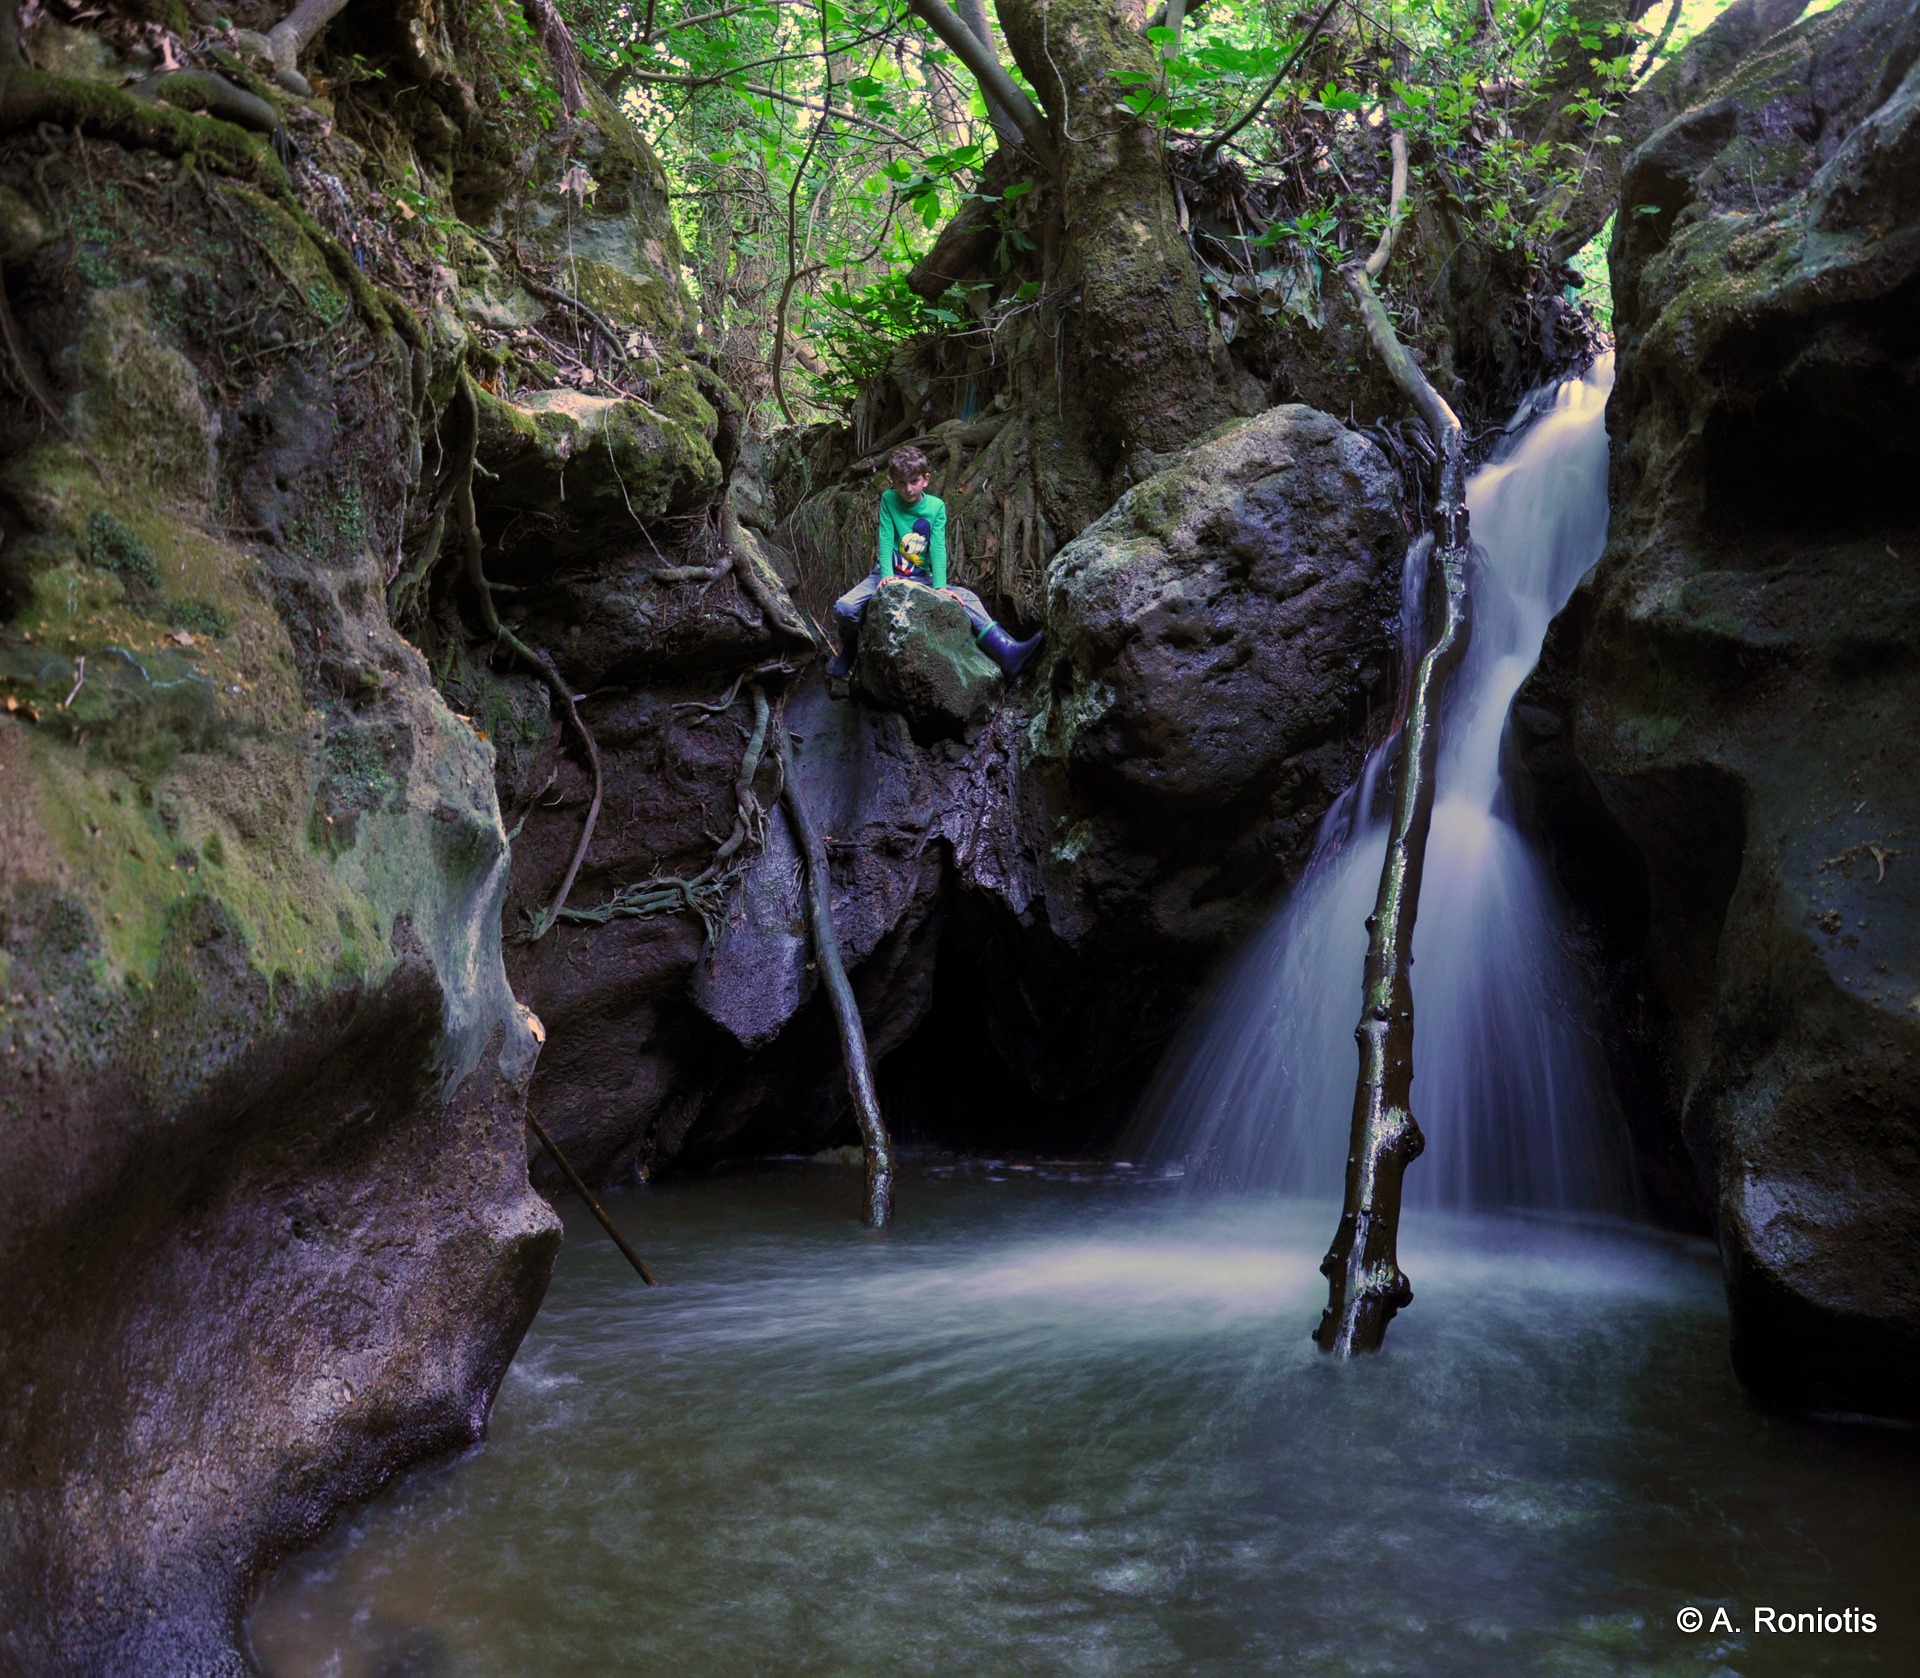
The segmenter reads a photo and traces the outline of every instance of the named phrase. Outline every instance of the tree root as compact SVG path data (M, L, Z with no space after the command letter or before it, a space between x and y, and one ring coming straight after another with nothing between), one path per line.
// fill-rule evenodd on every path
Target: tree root
M346 4L348 0L301 0L266 36L276 66L284 71L296 68L299 56L317 37Z
M956 459L963 448L988 446L1002 433L1011 420L1010 414L996 414L986 418L972 421L949 421L924 434L902 438L891 434L887 440L854 462L849 470L855 472L876 470L894 449L906 446L922 446L947 450L950 462Z
M291 196L286 170L271 148L247 130L219 116L201 117L162 103L148 103L114 87L22 67L0 70L0 129L32 129L43 123L76 128L134 149L145 148L176 158L192 155L216 163L224 172L278 194Z
M570 120L582 109L584 99L578 50L568 27L551 0L523 0L522 10L527 21L547 49L566 115Z
M17 379L51 426L64 435L67 428L54 400L29 358L29 353L20 335L4 285L4 278L0 276L0 336Z
M622 363L631 360L624 339L607 319L589 304L534 274L515 243L512 250L513 257L526 289L537 297L575 312L584 320L605 343L616 360Z
M732 571L735 559L731 553L723 550L717 560L710 566L689 565L660 567L649 574L649 581L671 584L698 582L708 583L720 580Z
M242 88L214 72L196 69L180 69L155 73L131 85L126 91L136 99L154 99L187 111L203 110L211 115L270 136L284 126L281 111L269 101Z
M879 1107L865 1031L834 929L828 859L824 843L791 771L788 739L783 715L774 726L775 747L782 774L782 802L802 857L817 966L834 1010L865 1162L865 1182L862 1221L867 1228L883 1229L891 1222L893 1169L890 1139Z
M470 376L462 371L459 388L473 428L474 444L455 482L453 504L466 545L469 578L478 596L488 632L518 655L540 675L555 696L589 761L593 790L588 812L564 877L548 909L535 918L527 940L537 942L558 920L590 847L604 799L604 775L597 744L578 711L574 697L547 654L530 647L500 621L483 568L483 542L477 523L472 484L479 426L478 401Z
M757 680L750 688L755 718L734 784L735 819L728 837L718 845L707 867L691 879L658 875L621 888L604 904L585 909L569 908L560 911L559 918L575 924L605 924L613 919L640 918L683 910L700 916L709 943L718 935L720 917L739 869L733 860L749 844L758 845L764 841L766 809L752 787L767 751L771 712L764 689ZM685 702L680 707L721 714L730 709L749 673L743 671L719 703ZM776 661L757 667L752 675L791 671L792 666Z

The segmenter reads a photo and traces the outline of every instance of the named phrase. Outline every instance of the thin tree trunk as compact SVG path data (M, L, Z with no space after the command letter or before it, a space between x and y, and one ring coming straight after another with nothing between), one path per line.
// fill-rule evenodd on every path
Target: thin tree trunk
M775 719L774 736L782 778L781 799L801 851L817 967L834 1010L865 1162L865 1184L862 1221L867 1228L880 1229L891 1223L893 1170L890 1139L879 1107L863 1023L845 967L833 922L828 856L791 766L784 716Z
M999 61L988 39L983 41L961 17L940 0L907 0L910 10L933 30L979 81L991 112L996 103L1017 127L1022 142L1051 169L1057 169L1057 158L1044 117Z
M1329 1278L1329 1302L1314 1337L1321 1350L1346 1355L1379 1349L1392 1316L1411 1301L1413 1289L1397 1263L1397 1231L1404 1171L1425 1145L1409 1101L1413 1070L1414 1014L1411 980L1412 942L1433 805L1439 705L1447 677L1465 651L1469 625L1464 573L1459 554L1429 551L1443 587L1443 626L1419 664L1401 743L1393 824L1370 928L1362 1013L1356 1032L1360 1064L1353 1113L1342 1218L1321 1270Z
M1329 1302L1313 1337L1322 1351L1345 1356L1380 1348L1390 1319L1412 1300L1412 1288L1397 1262L1397 1235L1404 1171L1425 1145L1411 1109L1414 1035L1412 943L1432 813L1440 705L1448 677L1466 650L1470 624L1465 576L1470 540L1463 501L1464 435L1457 418L1402 345L1371 281L1386 265L1404 209L1408 162L1404 138L1395 134L1393 184L1386 228L1375 253L1344 271L1374 347L1433 433L1442 458L1435 544L1427 555L1440 584L1441 623L1416 671L1400 748L1393 822L1369 934L1362 1014L1356 1029L1359 1059L1342 1218L1321 1268L1329 1281Z
M1001 144L1010 148L1020 146L1023 138L1020 125L1006 107L1001 105L983 83L982 89L990 123ZM990 53L997 51L993 31L983 0L956 0L955 8L973 33Z

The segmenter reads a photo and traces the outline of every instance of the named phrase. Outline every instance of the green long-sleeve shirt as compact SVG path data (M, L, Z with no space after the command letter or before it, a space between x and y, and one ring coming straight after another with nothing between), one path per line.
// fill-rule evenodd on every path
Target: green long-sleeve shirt
M947 584L947 510L941 498L925 491L909 508L894 489L888 488L880 497L876 570L880 577L903 577L944 589Z

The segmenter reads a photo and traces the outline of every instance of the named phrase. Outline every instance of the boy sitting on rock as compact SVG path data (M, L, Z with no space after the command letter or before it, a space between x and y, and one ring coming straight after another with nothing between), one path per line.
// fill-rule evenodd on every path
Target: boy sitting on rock
M981 648L1010 677L1016 675L1042 640L1041 634L1017 642L995 622L973 590L947 584L946 508L941 499L927 492L931 473L926 455L911 444L896 450L889 458L890 487L881 494L878 523L878 555L875 570L839 598L834 608L841 646L828 664L828 676L842 678L849 674L858 643L859 622L867 604L884 581L899 580L935 588L960 603L973 625Z

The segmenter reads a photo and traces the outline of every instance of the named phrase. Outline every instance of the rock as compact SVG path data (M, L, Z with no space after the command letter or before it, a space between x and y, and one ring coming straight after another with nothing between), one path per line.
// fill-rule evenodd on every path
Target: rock
M862 617L858 654L852 673L852 691L861 701L906 715L915 739L923 743L961 736L989 713L1001 688L1000 670L978 647L969 618L959 603L928 588L908 582L884 582Z
M569 561L641 540L644 525L705 504L721 487L721 471L712 451L713 410L686 380L676 387L677 407L567 389L533 391L510 403L483 393L479 456L491 477L476 498L484 528L493 533L496 579L541 580ZM515 518L539 534L517 539L511 527Z
M1074 778L1143 810L1226 809L1293 795L1293 786L1332 746L1338 758L1389 668L1405 533L1393 471L1375 446L1322 412L1291 404L1230 428L1134 489L1054 559L1048 570L1047 665L1038 686L1048 696L1032 730L1037 752L1065 762Z
M1920 23L1906 0L1864 0L1820 15L1740 55L1706 55L1721 75L1625 161L1624 213L1612 252L1620 362L1612 409L1614 522L1606 555L1554 627L1518 732L1562 866L1612 987L1618 1068L1659 1200L1683 1214L1689 1189L1716 1225L1726 1265L1736 1368L1760 1393L1798 1406L1920 1416L1920 1285L1907 1258L1920 1244L1920 799L1910 769L1920 712L1920 595L1914 588L1920 449L1912 330L1920 267Z
M408 346L336 288L325 255L279 202L225 179L177 201L180 226L165 231L132 193L102 193L100 245L31 255L7 276L21 338L60 396L64 426L13 430L1 485L8 535L0 564L0 1236L9 1296L0 1330L0 1669L39 1673L245 1673L236 1630L258 1572L409 1463L478 1439L497 1384L544 1290L560 1226L526 1180L523 1111L537 1043L506 982L498 927L508 863L489 747L441 701L424 658L389 623L384 591L418 457ZM230 323L276 318L289 275L336 326L315 348L234 336ZM79 132L71 142L103 183L173 164ZM277 258L215 235L205 194L218 191ZM6 165L9 187L31 189L30 169Z

